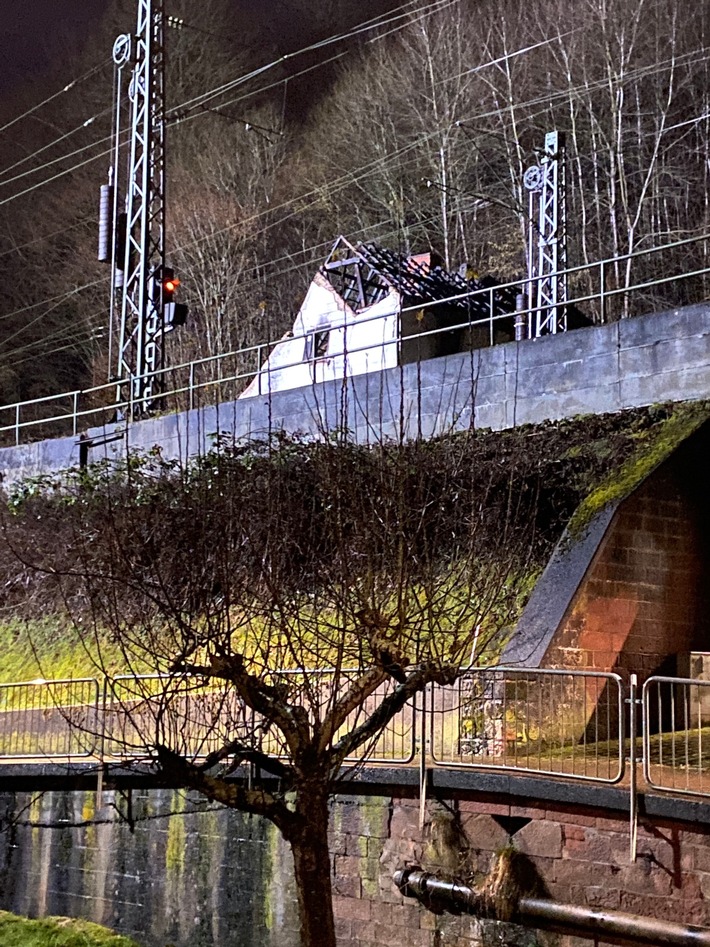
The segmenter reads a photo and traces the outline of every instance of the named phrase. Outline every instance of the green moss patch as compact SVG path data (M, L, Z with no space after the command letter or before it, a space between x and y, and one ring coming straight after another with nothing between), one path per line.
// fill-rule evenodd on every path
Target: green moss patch
M573 536L582 532L595 516L611 504L619 502L632 492L692 434L710 417L710 403L704 401L679 405L659 422L635 433L634 438L636 449L623 463L609 474L583 499L569 523L569 532Z
M7 912L0 912L0 947L140 947L135 940L116 934L103 926L83 920L55 917L33 920L14 915Z

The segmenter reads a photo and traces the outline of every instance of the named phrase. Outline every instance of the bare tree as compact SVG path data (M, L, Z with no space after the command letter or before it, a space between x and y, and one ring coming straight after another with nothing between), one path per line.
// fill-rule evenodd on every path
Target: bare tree
M272 820L292 847L304 947L335 947L328 840L329 799L346 773L386 752L383 741L404 740L412 725L411 701L430 683L451 684L470 661L491 661L549 544L539 513L539 458L519 438L500 451L492 449L491 435L450 440L362 449L337 439L320 444L283 442L222 451L187 471L154 459L146 465L131 464L127 475L83 474L73 487L28 503L24 525L31 531L23 556L60 590L81 641L103 671L102 647L109 638L120 651L129 678L113 682L113 705L106 722L107 751L151 761L166 782L182 784L215 801ZM37 529L54 531L62 537L62 558L40 546Z
M0 615L57 616L64 608L67 631L107 678L110 699L100 731L108 759L140 762L171 785L180 784L222 804L272 820L293 850L304 947L334 947L328 836L328 800L344 779L370 759L405 758L413 720L411 703L431 681L447 686L470 664L491 664L563 525L592 484L637 451L640 441L651 451L672 410L655 409L497 433L472 431L431 441L358 447L339 434L313 444L277 437L263 443L223 447L186 468L154 455L131 459L122 470L88 469L19 488L4 521L0 561Z

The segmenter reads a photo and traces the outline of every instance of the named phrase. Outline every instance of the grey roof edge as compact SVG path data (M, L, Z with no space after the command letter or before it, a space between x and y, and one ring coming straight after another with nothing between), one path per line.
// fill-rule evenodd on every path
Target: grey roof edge
M597 552L600 548L616 511L622 500L618 499L604 507L588 524L581 535L573 538L567 529L559 541L547 565L535 586L512 635L502 653L500 663L508 666L539 667L554 636L568 611Z

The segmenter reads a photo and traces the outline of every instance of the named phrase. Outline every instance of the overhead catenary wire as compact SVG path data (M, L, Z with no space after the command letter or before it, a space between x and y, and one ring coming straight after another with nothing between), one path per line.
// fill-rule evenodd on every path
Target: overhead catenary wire
M377 159L374 166L364 166L365 169L364 174L353 175L349 172L346 176L338 178L329 184L329 188L335 188L334 194L348 183L358 183L364 180L371 174L376 173L378 169L377 162L397 157L400 151L389 152L384 158ZM275 208L270 207L263 211L239 222L237 226L241 225L245 222L251 222L258 219L260 216L273 213L275 210L286 209L313 196L315 192L311 191L305 195L301 195ZM553 93L530 101L530 103L537 103L548 104L557 97L568 98L570 90L566 89L558 93ZM490 110L472 118L466 119L469 121L504 114L508 111L508 105L503 108ZM257 233L265 232L280 224L284 221L288 219L294 215L289 213L286 217L270 223L261 231L257 231ZM638 74L647 74L652 71L660 71L668 63L661 63L643 70L639 70ZM227 227L199 239L208 240L221 233L228 231L231 227ZM424 143L429 136L424 136L416 141L411 147ZM104 151L102 155L98 155L81 163L79 167L106 154ZM692 53L684 54L686 58L704 51L705 50L697 50ZM628 80L633 78L634 74L631 70L625 78ZM507 54L510 56L518 55L521 51L517 50ZM86 287L81 287L77 292L92 285L96 285L97 281L91 284L86 284ZM546 43L553 42L557 37L553 37L544 41ZM475 67L478 69L485 68L485 63ZM178 249L184 250L193 244L190 244ZM43 303L38 303L26 308L33 308ZM577 89L583 88L588 91L589 85L582 87L577 87ZM319 64L313 66L307 67L308 69L317 68ZM53 176L50 180L54 180L62 174ZM527 106L526 104L514 106L522 108ZM20 193L24 193L35 188L30 188ZM258 90L246 95L256 94ZM501 61L499 57L495 62ZM286 82L288 78L280 81ZM313 206L307 204L306 207ZM431 134L437 134L436 131ZM7 315L8 318L12 313ZM67 171L61 173L69 173ZM535 44L536 46L541 44Z
M366 30L370 30L376 27L383 17L376 17L344 33L337 34L327 39L305 47L293 53L284 55L273 61L231 81L225 85L232 87L245 83L278 65L285 60L294 58L327 45L343 41ZM0 201L0 206L27 194L36 188L41 187L90 162L106 156L109 152L104 151L92 158L41 181ZM97 147L110 140L112 136L108 135L98 140L67 154L54 159L13 178L14 181L52 166L61 161L70 159L84 152L93 147ZM169 125L181 120L181 114L185 109L197 107L195 103L208 101L224 87L217 87L217 90L211 90L170 110L172 117L166 117ZM451 5L459 0L436 0L428 6L434 8ZM326 61L304 69L304 73L326 64ZM107 113L109 108L86 121L91 123L97 118ZM400 9L409 8L419 0L411 0ZM30 160L40 152L34 152L22 161ZM261 93L264 89L255 90L254 94ZM204 110L200 109L196 114L204 114ZM86 122L77 127L85 127ZM407 14L401 13L399 19ZM1 180L0 184L9 183ZM296 78L299 74L289 77Z
M262 211L241 220L237 223L220 229L181 247L176 248L176 252L180 252L202 241L203 242L211 239L236 227L241 226L246 223L252 223L260 217L268 215L278 210L285 209L295 204L301 203L303 200L323 192L323 188L312 191L294 198L275 207L269 207ZM389 152L385 155L378 158L369 166L364 166L366 170L364 175L353 175L350 171L345 175L335 179L329 186L341 190L348 182L355 183L372 173L376 173L378 166L384 161L390 160L398 156L404 151L409 150L422 144L429 138L434 137L440 130L434 130L428 135L422 136L403 149L400 149L394 152ZM533 105L537 104L541 104L545 105L557 98L568 98L570 89L557 93L553 93L530 100L526 103L515 105L516 108L529 108ZM469 123L488 118L499 116L507 113L509 106L485 111L459 120ZM640 75L647 75L651 72L660 71L664 68L668 67L670 60L637 72ZM259 231L256 233L260 234L280 225L286 220L294 215L290 214L286 217L278 220L268 225L264 231ZM82 166L107 155L110 151L105 151L100 154L88 159L81 163L78 167ZM26 308L34 308L42 303L40 302L5 315L8 317L22 311ZM693 51L692 55L697 56L707 51L707 46L697 50ZM56 175L51 180L53 180L74 169L69 169ZM95 281L87 284L79 290L93 286L100 281ZM575 88L588 90L590 86L586 85ZM25 191L20 193L26 193L34 188L34 186ZM529 117L534 118L537 113L532 113ZM510 55L515 55L518 51L513 51ZM8 200L0 201L0 206ZM627 74L627 78L631 78L631 74ZM703 116L699 116L697 120L701 120ZM547 110L542 110L542 113L537 114L543 114ZM0 318L5 318L5 316L0 316ZM108 139L102 139L103 142ZM72 294L77 291L71 291Z
M327 38L310 44L292 53L285 53L272 61L251 71L184 102L171 111L177 113L196 108L201 104L238 86L245 83L286 62L334 44L348 40L369 31L398 20L405 20L400 29L407 25L411 7L417 7L419 0L411 0L389 14L374 17L342 33L334 34ZM434 12L452 5L460 0L432 0L424 9Z
M85 216L56 230L43 234L16 246L14 246L0 252L0 259L11 254L20 252L36 244L74 229L86 224L94 225L95 221L94 217Z
M9 121L0 127L0 133L4 132L22 120L32 115L39 110L88 79L106 67L107 63L104 61L90 69L83 75L73 80L63 87L43 100Z
M281 63L285 59L289 59L374 27L362 25L346 33L335 36L281 57L226 84L209 91L172 109L168 124L179 124L204 114L206 110L190 104L198 100L207 101L222 92L226 86L232 87L244 83ZM589 92L606 87L608 81L606 77L594 83L589 82L540 96L523 103L511 103L465 119L469 121L493 117L507 113L511 109L524 110L541 103L551 104L555 101L568 99L573 92ZM703 47L650 66L626 72L623 78L624 83L660 72L682 63L689 64L703 57L710 47ZM224 107L242 102L311 71L347 54L340 53L330 59L305 68L302 72L277 81L265 87L260 87L221 104ZM471 71L478 71L544 45L548 45L578 30L572 30L565 34L558 34L531 46L510 52L474 67ZM69 168L0 201L1 206L44 186L71 172L76 168ZM97 146L109 140L111 136L105 137L25 173L31 174ZM438 12L439 8L455 4L460 0L436 0L425 9ZM110 152L103 152L80 163L77 168L106 156ZM365 23L379 25L381 17ZM415 6L418 0L413 0L403 7ZM403 22L398 29L408 26L410 22ZM373 42L381 37L374 37Z
M4 186L45 169L59 162L67 160L87 149L96 146L97 142L93 142L74 151L55 158L41 165L27 170L8 178L2 176L38 156L85 128L89 127L110 110L106 109L85 120L80 124L51 142L37 149L32 153L0 171L0 186Z

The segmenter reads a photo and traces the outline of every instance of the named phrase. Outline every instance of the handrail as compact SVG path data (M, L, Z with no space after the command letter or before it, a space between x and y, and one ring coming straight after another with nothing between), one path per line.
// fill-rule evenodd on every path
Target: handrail
M31 432L36 428L71 422L72 436L76 436L80 419L104 415L104 423L113 415L131 416L133 407L133 396L115 401L112 396L123 388L131 389L132 377L127 377L87 389L76 389L25 401L19 401L0 406L0 412L14 414L13 422L0 425L0 435L13 432L16 446L21 443L21 432ZM156 375L165 378L186 375L186 382L169 385L159 396L162 401L187 394L189 406L194 408L196 392L210 388L220 389L261 374L263 363L273 348L285 340L280 338L204 357L159 370ZM564 305L568 307L598 301L603 322L608 301L619 296L625 297L647 289L710 274L710 266L618 286L609 286L605 273L609 267L710 241L710 232L600 260L565 268L556 275L572 278L586 273L599 288L569 296ZM488 315L475 319L470 318L452 326L415 333L406 337L408 343L445 333L488 324L489 340L493 344L495 324L514 315L510 312L494 314L495 295L507 291L518 290L521 285L530 286L531 281L523 278L494 286L452 295L446 298L399 308L392 311L404 314L453 303L488 301ZM258 362L254 369L236 371L224 377L196 381L197 370L206 366L214 366L227 359L245 359L253 355ZM70 398L71 404L67 409L46 417L22 418L23 411L58 402ZM383 319L381 314L376 316L364 316L347 325L358 326ZM289 337L288 342L305 341L312 332L308 331ZM379 343L377 349L402 343L401 337ZM102 395L109 395L110 403L96 405L85 403L93 399L100 400ZM348 350L347 356L372 349L372 344ZM539 309L535 307L522 310L517 315L530 318ZM278 372L304 363L298 361L277 367Z
M405 765L419 759L422 765L448 769L494 771L606 785L619 783L624 776L629 733L625 717L629 685L611 671L492 667L465 669L454 685L430 685L420 700L411 700L372 746L345 762ZM222 683L208 683L200 676L146 674L91 678L0 683L0 761L68 759L95 759L108 762L152 759L151 740L175 740L176 750L202 758L243 725L245 734L253 733L258 718ZM655 792L710 798L710 680L653 676L643 684L642 749L640 756L646 783ZM274 671L275 676L314 675L326 682L332 668ZM259 749L277 757L284 752L267 727ZM165 682L154 692L151 681ZM359 723L359 719L345 724L345 729ZM367 706L357 712L370 713Z

